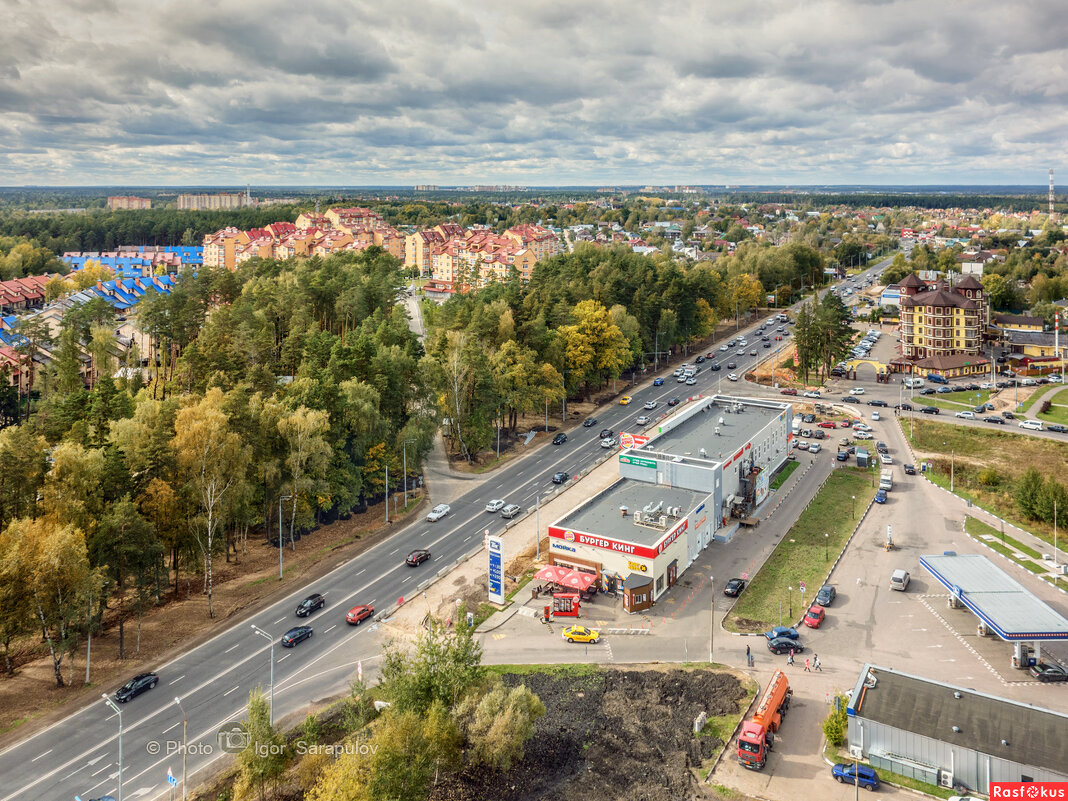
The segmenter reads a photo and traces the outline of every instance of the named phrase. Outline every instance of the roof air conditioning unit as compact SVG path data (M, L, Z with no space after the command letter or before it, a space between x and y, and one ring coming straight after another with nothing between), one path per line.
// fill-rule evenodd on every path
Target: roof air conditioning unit
M634 511L633 518L635 523L642 523L642 513L639 511Z
M863 755L861 746L857 745L849 745L849 756L856 760L862 759Z

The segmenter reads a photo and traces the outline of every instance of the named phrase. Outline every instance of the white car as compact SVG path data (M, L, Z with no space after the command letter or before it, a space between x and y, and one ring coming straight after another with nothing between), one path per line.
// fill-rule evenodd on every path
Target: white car
M860 387L855 387L850 389L850 394L855 396L860 395L866 394L864 388Z
M609 449L615 447L616 443L615 439L611 437L601 439L600 444L601 448Z
M817 453L821 451L821 444L818 442L810 443L808 449L810 453Z
M821 396L820 391L807 391L802 394L803 397L810 398L820 398Z
M677 378L677 383L685 383L687 379L688 378L684 375L680 374Z
M636 422L640 426L644 426L650 424L651 420L647 415L643 415L638 417Z
M878 421L881 420L880 414L878 411L874 411L873 410L871 419L874 421Z
M808 451L810 447L809 443L805 441L801 440L797 442L796 447L799 450L804 451Z
M439 504L430 511L427 516L427 522L435 522L447 516L451 510L449 505L445 504Z
M722 352L726 352L729 350L728 345L724 344L719 347L719 351Z
M981 389L985 390L987 389L991 389L993 385L989 382L983 382L979 384L980 388ZM1052 381L1052 376L1051 379Z
M1040 431L1044 430L1042 423L1037 420L1026 419L1018 423L1018 427L1023 429Z
M505 505L505 501L500 499L495 499L486 504L486 512L491 513L495 513L502 509Z
M687 378L685 383L688 385L696 385L696 378L691 376L692 377Z
M744 346L748 345L748 344L747 340L743 339L738 342L739 346Z
M656 401L646 401L643 407L647 410L651 410L656 408L659 402Z
M741 349L736 352L737 357L738 356L745 356L746 352L744 348Z
M967 411L956 412L955 417L970 420L975 419L975 412Z
M869 431L858 431L854 433L854 438L858 440L868 440L873 439L873 434Z
M733 381L735 382L739 380L739 376L738 375L734 373L730 373L727 377L729 381Z
M881 460L882 464L887 465L893 465L894 463L892 455L888 454L881 454Z

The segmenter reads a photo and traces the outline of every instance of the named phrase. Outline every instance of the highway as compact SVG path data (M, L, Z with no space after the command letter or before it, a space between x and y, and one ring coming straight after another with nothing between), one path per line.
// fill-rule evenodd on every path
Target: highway
M764 349L756 330L766 316L738 331L750 341L744 356L716 352L722 371L700 370L695 386L678 385L668 370L663 387L652 386L652 374L630 392L634 400L630 406L609 405L596 413L597 425L569 430L566 444L546 445L497 469L488 480L451 503L451 513L438 523L415 521L312 584L293 591L286 598L234 622L207 642L158 667L159 685L119 707L122 713L123 797L151 800L168 794L167 769L181 778L182 708L188 720L188 770L192 787L197 773L221 755L217 734L223 724L242 719L250 690L258 686L267 691L273 659L275 718L299 711L309 703L344 691L360 663L366 674L373 672L378 645L371 620L358 627L345 624L344 613L355 604L373 604L380 613L390 608L402 597L418 604L419 585L482 547L483 532L504 530L500 515L485 513L485 504L496 497L528 508L556 489L550 480L555 471L580 472L604 455L597 433L603 428L639 433L636 421L646 401L658 401L653 419L667 410L667 399L716 391L729 371L740 374L779 349ZM0 801L118 797L119 717L101 699L0 753ZM313 626L314 636L290 649L277 644L282 634L301 622ZM313 591L325 594L327 606L302 620L294 616L298 602ZM417 547L431 550L432 559L413 569L404 564L406 554ZM753 385L741 381L722 387L727 393L752 394ZM870 268L865 275L880 272L889 258ZM272 643L254 631L253 625L271 635ZM725 368L728 361L738 362L736 371ZM114 676L116 685L130 677Z

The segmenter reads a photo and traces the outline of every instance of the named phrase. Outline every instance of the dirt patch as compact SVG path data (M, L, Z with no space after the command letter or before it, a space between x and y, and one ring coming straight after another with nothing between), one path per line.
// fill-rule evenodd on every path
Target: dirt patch
M527 745L524 760L503 775L470 770L433 791L431 801L473 801L490 797L507 801L539 801L548 797L560 801L586 801L590 798L665 801L714 797L698 781L695 771L722 745L716 738L692 734L692 722L702 710L711 716L735 713L746 692L736 676L702 670L604 670L587 675L535 673L503 676L508 685L524 684L541 698L548 713L537 722L533 739Z
M265 604L326 573L389 535L394 526L383 526L384 510L381 503L347 519L324 526L298 540L295 550L285 550L285 581L278 583L278 550L261 539L250 539L247 553L241 555L238 564L215 561L214 619L209 618L202 576L180 577L177 600L172 588L163 605L147 611L142 620L139 649L136 616L126 617L126 659L118 659L118 636L112 613L105 617L105 630L92 638L90 684L86 684L86 645L83 640L72 663L65 660L62 673L67 686L57 689L50 659L39 638L17 643L20 666L13 677L0 676L0 746L6 745L68 714L102 689L110 689L132 675L165 662L189 648L223 631L252 608ZM422 503L413 503L406 518L397 518L394 525L403 525L411 516L421 514Z

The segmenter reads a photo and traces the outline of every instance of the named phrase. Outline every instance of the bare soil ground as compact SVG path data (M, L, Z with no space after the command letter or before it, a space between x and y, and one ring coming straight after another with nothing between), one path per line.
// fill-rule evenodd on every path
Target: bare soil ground
M327 572L366 549L388 534L381 503L345 520L326 525L300 539L294 550L285 550L285 581L277 582L278 550L260 539L250 537L247 551L236 564L215 560L214 619L208 617L208 606L201 576L180 577L178 600L171 591L164 604L147 612L142 619L139 650L136 616L128 616L126 623L126 659L118 659L118 634L113 611L105 617L105 632L92 638L90 684L85 684L86 644L81 643L72 666L65 661L62 672L67 687L57 688L51 662L41 638L23 640L16 646L18 669L13 677L0 676L0 748L72 712L92 694L113 688L132 675L147 670L227 628L242 614L289 592L297 586ZM409 516L418 514L422 504L409 500Z
M711 716L735 713L746 691L734 675L703 670L668 670L603 670L588 675L532 673L503 676L508 685L524 684L541 698L548 713L536 723L534 738L526 746L525 758L504 775L471 770L432 791L431 801L474 801L489 798L511 801L622 799L629 801L670 801L714 798L708 789L699 783L696 771L723 745L716 738L692 735L692 722L702 710Z

